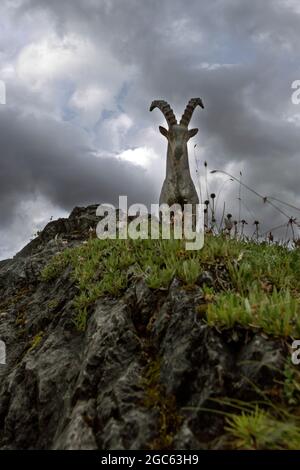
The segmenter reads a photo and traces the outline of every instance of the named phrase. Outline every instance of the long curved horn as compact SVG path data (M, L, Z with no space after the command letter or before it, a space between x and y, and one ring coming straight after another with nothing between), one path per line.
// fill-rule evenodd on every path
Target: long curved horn
M173 111L169 104L166 101L162 100L156 100L151 103L150 110L151 112L154 108L158 108L161 110L165 117L169 126L178 124L177 123L177 121Z
M199 98L194 98L190 99L188 104L187 105L180 121L180 125L184 125L184 126L188 127L190 121L193 114L194 110L196 107L198 105L204 109L204 106L202 100Z

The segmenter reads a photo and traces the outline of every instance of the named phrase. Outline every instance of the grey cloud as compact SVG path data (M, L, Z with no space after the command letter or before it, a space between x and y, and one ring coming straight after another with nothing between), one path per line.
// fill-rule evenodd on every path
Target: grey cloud
M298 189L300 135L298 126L286 118L300 111L290 101L292 81L300 78L300 70L297 60L300 35L298 14L284 2L274 0L243 2L236 0L221 1L177 0L142 2L135 0L107 0L102 2L77 0L54 1L26 0L15 12L16 21L22 22L22 15L43 11L54 21L58 35L74 32L89 38L100 49L105 44L124 66L130 64L135 65L136 73L121 101L121 108L133 121L139 134L143 128L156 127L164 121L162 114L147 112L152 99L161 98L168 100L178 115L182 113L188 99L194 96L202 96L206 110L195 111L191 125L199 127L199 133L194 140L201 148L201 164L207 159L211 168L233 165L237 173L243 168L245 182L263 194L277 194L297 205ZM91 155L88 140L78 136L78 130L67 124L26 122L16 115L2 114L0 118L2 122L0 131L5 137L14 131L14 145L6 143L10 160L5 167L6 177L3 186L7 185L5 197L16 204L23 193L28 194L38 188L54 202L64 207L71 207L79 200L89 202L124 191L132 191L132 196L141 202L155 197L147 182L147 176L134 167L110 160L97 160ZM255 214L261 214L267 225L283 221L282 215L264 207L260 202L247 196ZM223 193L235 211L236 187ZM127 137L127 147L135 147L135 133L131 130ZM204 63L221 65L205 69ZM145 140L145 145L151 146L151 142ZM22 170L13 172L18 167Z
M1 109L0 118L0 144L1 152L5 157L1 163L1 184L0 188L1 214L1 227L10 223L14 215L14 211L19 201L36 193L40 193L48 197L50 201L65 209L70 210L75 204L86 204L94 202L110 202L116 204L119 194L126 194L132 202L148 203L155 201L155 191L149 177L144 170L132 164L118 160L113 157L98 157L94 155L93 149L88 147L88 139L81 133L67 124L58 123L51 119L39 118L32 116L20 116L12 110Z

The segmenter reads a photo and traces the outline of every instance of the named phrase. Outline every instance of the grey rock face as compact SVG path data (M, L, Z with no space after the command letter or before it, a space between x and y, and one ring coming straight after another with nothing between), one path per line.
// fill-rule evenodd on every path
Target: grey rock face
M83 242L88 236L89 227L97 222L93 214L96 206L74 209L69 219L49 223L42 234L13 259L0 264L0 338L7 344L7 365L0 365L0 449L189 449L218 448L218 439L223 433L224 422L222 416L202 410L211 406L210 398L232 397L245 398L256 392L249 389L249 379L263 389L276 375L273 366L284 359L283 346L256 333L241 331L220 332L207 326L196 309L204 302L202 288L198 286L188 292L176 278L167 291L151 291L143 281L131 285L120 299L99 299L91 310L86 331L79 334L72 321L73 311L72 300L77 291L67 269L57 280L47 283L39 281L39 273L54 253Z

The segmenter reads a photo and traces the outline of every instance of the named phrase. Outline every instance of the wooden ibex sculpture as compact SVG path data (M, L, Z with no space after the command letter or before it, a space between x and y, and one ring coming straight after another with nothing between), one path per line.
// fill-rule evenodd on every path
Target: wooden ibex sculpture
M182 209L184 204L199 204L198 196L190 173L187 146L188 140L197 134L198 128L188 129L188 128L194 109L198 105L204 108L201 98L194 98L189 101L183 114L179 124L178 124L173 111L168 103L162 100L157 100L153 101L150 107L150 112L155 108L159 108L165 116L169 127L168 130L161 126L158 127L162 135L166 137L168 141L167 158L166 175L160 195L159 204L167 204L171 206L176 203L181 205Z

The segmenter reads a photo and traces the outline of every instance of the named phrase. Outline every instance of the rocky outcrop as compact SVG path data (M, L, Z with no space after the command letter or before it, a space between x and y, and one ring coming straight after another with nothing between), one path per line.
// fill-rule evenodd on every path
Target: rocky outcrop
M222 409L222 403L213 402L215 398L232 397L247 400L257 397L253 383L261 390L271 387L286 353L281 342L250 330L239 328L222 332L207 325L201 313L204 296L201 284L189 290L175 278L167 290L150 290L143 280L133 283L119 299L100 298L90 310L85 332L78 332L74 325L74 307L72 301L77 291L68 266L58 279L48 282L41 282L40 272L55 253L85 242L96 223L95 206L74 209L69 218L50 222L38 237L13 258L0 263L0 337L7 345L7 365L0 365L0 449L182 449L227 448L224 436L224 419L221 413L209 412L207 408ZM206 279L212 280L211 273L205 273Z

